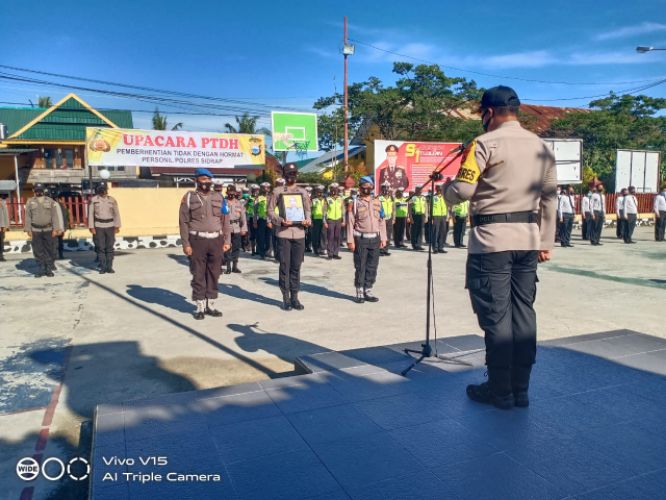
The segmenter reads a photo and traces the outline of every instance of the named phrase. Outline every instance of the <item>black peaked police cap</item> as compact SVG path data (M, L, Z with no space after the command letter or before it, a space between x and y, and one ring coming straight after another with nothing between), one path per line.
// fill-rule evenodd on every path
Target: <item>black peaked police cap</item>
M502 107L515 106L520 106L520 101L516 93L512 88L505 86L496 86L485 91L481 99L480 108Z
M291 173L298 173L298 167L293 163L289 163L283 166L283 175L286 176Z

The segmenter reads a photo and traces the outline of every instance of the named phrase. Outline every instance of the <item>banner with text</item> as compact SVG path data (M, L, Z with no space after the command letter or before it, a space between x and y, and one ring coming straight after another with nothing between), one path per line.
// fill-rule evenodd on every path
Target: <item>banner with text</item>
M377 192L385 181L389 182L392 190L402 187L407 192L427 182L430 175L436 167L445 164L452 155L451 151L461 145L458 143L416 142L375 140L374 145L374 157L375 181ZM460 167L460 158L459 158L442 172L443 180L455 177ZM427 187L424 191L428 191Z
M201 167L232 168L242 165L265 165L265 143L264 136L259 134L234 134L130 129L90 128L86 128L86 157L90 166L129 166L152 167Z

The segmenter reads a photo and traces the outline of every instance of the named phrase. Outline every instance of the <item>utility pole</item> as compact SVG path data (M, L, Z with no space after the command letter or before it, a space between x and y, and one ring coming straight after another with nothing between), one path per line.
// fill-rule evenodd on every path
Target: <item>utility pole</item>
M344 168L345 176L348 172L348 144L349 140L348 133L348 56L354 54L354 46L348 43L348 34L347 17L344 15L343 55L344 57L344 83L343 81L344 91L343 113L344 121Z

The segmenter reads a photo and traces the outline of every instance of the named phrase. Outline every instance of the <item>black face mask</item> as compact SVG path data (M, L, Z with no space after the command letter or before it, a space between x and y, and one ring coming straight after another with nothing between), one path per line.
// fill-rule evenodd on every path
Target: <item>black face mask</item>
M35 192L35 196L37 197L41 197L45 195L44 194L43 192Z
M235 199L236 197L235 193L228 193L227 196L228 199L231 200Z
M198 183L197 183L199 190L200 190L205 193L207 193L211 190L212 184L211 182L200 182Z
M370 195L372 192L372 188L370 187L364 187L360 188L361 195Z

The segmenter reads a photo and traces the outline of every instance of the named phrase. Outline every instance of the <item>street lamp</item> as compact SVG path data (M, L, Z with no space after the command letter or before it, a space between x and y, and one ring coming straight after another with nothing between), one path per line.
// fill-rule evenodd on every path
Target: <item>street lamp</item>
M650 46L638 46L637 48L636 46L636 51L640 53L644 53L654 51L661 51L666 50L666 48L657 48Z

